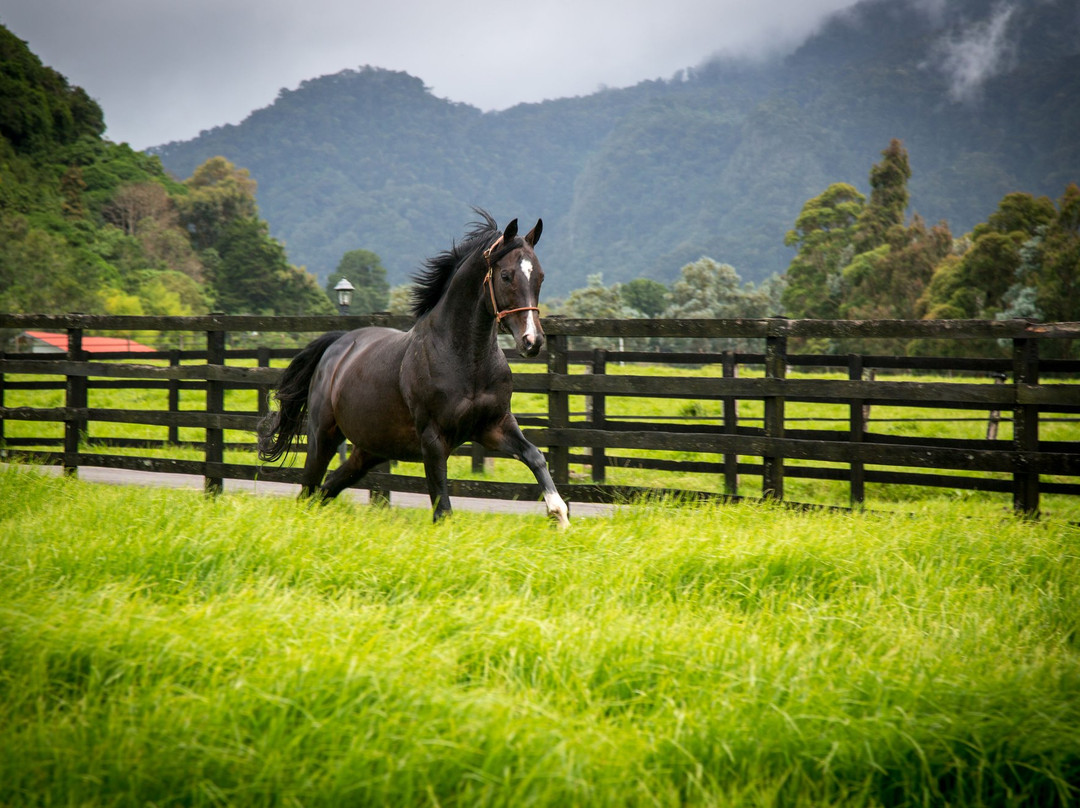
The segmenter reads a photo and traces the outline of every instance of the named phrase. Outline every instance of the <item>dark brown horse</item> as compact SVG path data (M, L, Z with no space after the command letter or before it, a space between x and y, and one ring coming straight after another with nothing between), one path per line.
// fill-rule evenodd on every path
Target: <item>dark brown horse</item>
M568 509L555 488L542 453L524 437L510 409L512 382L510 368L496 340L500 327L509 328L521 356L536 356L545 342L537 306L543 273L533 248L541 236L542 220L525 237L519 237L516 218L501 232L486 211L476 211L483 218L462 242L427 262L414 290L413 311L418 319L409 331L372 327L323 335L301 350L286 369L276 394L279 405L259 426L260 458L270 462L283 458L307 424L307 456L302 477L302 497L318 493L326 500L359 481L371 468L387 460L422 461L436 521L452 512L447 490L447 457L466 441L477 441L490 450L507 453L527 464L540 484L549 515L562 527L568 524ZM330 460L346 438L354 447L346 461L323 481Z

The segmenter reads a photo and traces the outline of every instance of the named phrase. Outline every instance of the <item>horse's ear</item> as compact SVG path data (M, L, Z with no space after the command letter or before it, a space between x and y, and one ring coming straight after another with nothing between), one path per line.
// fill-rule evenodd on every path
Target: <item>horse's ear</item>
M525 241L533 248L539 240L542 232L543 226L542 219L539 219L534 227L525 237Z
M518 221L515 217L506 227L502 236L503 243L507 245L516 237L518 230Z

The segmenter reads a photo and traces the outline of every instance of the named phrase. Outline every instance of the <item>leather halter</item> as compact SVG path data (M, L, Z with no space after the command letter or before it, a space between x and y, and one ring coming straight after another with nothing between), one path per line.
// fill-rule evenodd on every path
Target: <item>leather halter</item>
M535 306L530 306L499 310L494 291L493 282L493 267L491 263L491 256L495 249L501 245L504 237L500 235L498 239L489 246L483 253L488 269L483 282L488 291L493 311L497 324L501 325L503 319L510 314L525 311L535 311L539 312L539 308Z

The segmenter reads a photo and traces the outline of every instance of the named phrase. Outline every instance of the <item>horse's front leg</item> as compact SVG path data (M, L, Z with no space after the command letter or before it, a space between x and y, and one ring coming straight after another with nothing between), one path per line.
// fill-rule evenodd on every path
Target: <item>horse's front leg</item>
M447 476L447 459L449 455L449 446L444 436L433 424L420 431L422 452L426 481L430 499L434 510L433 521L437 522L453 512L448 495Z
M525 438L513 415L508 412L499 422L484 433L481 441L486 448L506 453L521 461L531 470L541 487L548 514L561 529L569 526L569 511L567 505L557 491L547 466L543 453Z

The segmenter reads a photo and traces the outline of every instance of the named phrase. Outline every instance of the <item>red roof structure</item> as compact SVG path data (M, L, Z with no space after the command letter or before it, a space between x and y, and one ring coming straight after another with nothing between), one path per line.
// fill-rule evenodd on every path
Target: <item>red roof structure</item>
M82 349L88 353L123 352L141 353L156 352L156 349L142 344L128 338L84 336L82 342ZM20 350L25 350L27 345L30 352L68 352L68 336L64 333L25 331L16 339Z

